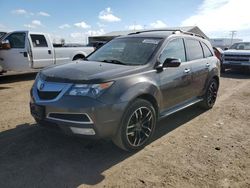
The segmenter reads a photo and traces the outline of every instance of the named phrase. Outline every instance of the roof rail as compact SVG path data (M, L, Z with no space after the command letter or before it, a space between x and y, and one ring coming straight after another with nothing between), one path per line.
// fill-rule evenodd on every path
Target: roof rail
M174 32L178 31L182 32L181 31L180 29L157 29L155 30L145 30L133 32L128 34L129 35L137 34L150 32L165 31L170 31L171 32L172 31L174 35Z
M172 30L172 34L177 34L178 32L189 35L194 36L200 37L204 39L205 39L205 37L199 34L194 33L181 30L182 29L157 29L155 30L145 30L133 32L128 34L128 35L132 35L137 34L150 32L165 31L169 31L171 32Z
M199 34L193 33L194 32L181 31L181 33L193 36L195 36L205 39L205 37Z

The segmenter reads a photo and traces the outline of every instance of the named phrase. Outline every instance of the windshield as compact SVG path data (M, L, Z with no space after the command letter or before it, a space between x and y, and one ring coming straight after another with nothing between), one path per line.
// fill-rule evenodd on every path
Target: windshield
M111 41L92 54L88 57L88 60L93 61L99 61L109 63L111 63L129 65L141 65L146 64L152 55L159 43L162 39L156 38L122 38L120 39L115 39Z
M250 42L246 42L244 43L236 43L232 45L229 49L244 50L250 50Z

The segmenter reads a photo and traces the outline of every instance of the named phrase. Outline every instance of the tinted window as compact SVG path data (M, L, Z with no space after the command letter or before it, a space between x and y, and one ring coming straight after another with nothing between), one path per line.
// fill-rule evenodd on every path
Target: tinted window
M204 54L205 57L209 57L213 56L212 52L210 50L207 46L207 45L202 42L202 44L201 42Z
M183 39L175 39L171 41L167 44L167 45L165 49L163 51L160 57L160 62L162 63L168 58L172 58L181 59L181 62L185 62L186 60L185 49L183 41Z
M186 47L188 51L188 56L189 54L188 58L191 62L191 60L202 59L203 57L203 52L199 41L198 40L190 39L186 39Z
M231 46L230 49L243 50L250 50L250 43L249 42L246 42L242 43L236 43Z
M25 46L25 38L26 34L24 33L14 33L10 35L5 39L9 41L11 48L24 48Z
M31 38L33 47L48 47L47 42L44 36L45 35L31 35Z
M118 61L124 64L131 65L139 65L146 64L154 52L156 48L162 39L154 38L137 38L133 37L131 38L127 38L115 39L106 44L100 48L87 58L89 59L87 60L96 61L102 61L106 62L109 61L109 62L114 61L112 62Z

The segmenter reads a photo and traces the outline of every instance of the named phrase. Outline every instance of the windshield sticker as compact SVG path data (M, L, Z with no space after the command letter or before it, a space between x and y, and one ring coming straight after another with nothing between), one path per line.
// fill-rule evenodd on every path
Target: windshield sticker
M156 44L158 44L160 40L150 39L145 39L141 42L143 43Z

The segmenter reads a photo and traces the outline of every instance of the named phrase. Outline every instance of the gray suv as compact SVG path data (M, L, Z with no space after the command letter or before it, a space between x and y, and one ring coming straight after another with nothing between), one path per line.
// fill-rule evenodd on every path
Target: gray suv
M158 120L194 104L199 103L206 109L212 108L216 100L219 83L219 75L220 65L219 60L215 57L210 43L203 38L194 34L175 30L149 30L129 34L129 35L117 38L109 42L87 57L85 61L76 61L43 69L37 76L31 91L31 100L30 105L31 113L39 125L62 130L67 133L99 138L111 138L116 145L123 149L128 151L141 149L149 142L153 135Z

